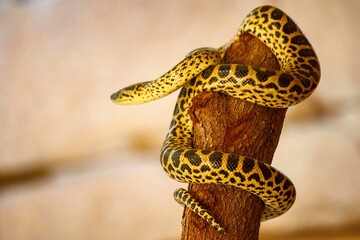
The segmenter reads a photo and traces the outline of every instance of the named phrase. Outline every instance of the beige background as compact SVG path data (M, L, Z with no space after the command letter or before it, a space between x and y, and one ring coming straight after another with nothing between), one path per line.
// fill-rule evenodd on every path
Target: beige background
M305 239L305 234L319 239L355 239L360 236L360 181L357 175L360 170L360 91L359 70L360 2L356 0L243 1L239 0L207 1L179 1L153 0L149 1L41 0L2 0L0 7L0 240L44 239L135 239L164 240L179 239L182 208L172 200L172 190L182 185L166 177L159 164L159 150L168 127L177 93L158 101L138 106L116 106L108 99L111 93L129 84L156 78L172 67L194 48L205 46L220 46L231 38L246 14L259 5L270 4L280 7L298 23L313 45L320 59L322 70L321 84L311 98L300 105L290 108L273 164L291 177L297 187L298 197L296 204L285 216L262 224L263 238Z

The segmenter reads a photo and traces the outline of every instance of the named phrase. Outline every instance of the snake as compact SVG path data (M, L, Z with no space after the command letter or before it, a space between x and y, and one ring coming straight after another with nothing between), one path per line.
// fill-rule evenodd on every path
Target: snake
M246 16L234 37L226 44L218 48L205 47L193 50L181 61L170 70L155 80L133 84L118 91L111 95L111 100L118 105L141 104L164 97L180 88L169 130L162 147L160 157L161 164L168 176L180 182L203 184L213 183L236 187L248 191L261 199L265 205L261 218L261 222L280 216L289 210L295 201L296 195L295 187L291 180L275 167L249 157L207 149L197 149L193 147L193 123L190 118L189 111L192 105L192 99L197 95L203 92L218 92L266 107L273 108L287 108L301 102L311 95L318 85L320 78L320 64L314 49L297 25L288 15L278 8L268 5L257 7ZM232 43L238 40L242 33L247 33L253 35L266 45L272 51L280 65L279 71L251 65L222 63L225 52ZM225 233L224 227L219 224L208 209L202 206L186 189L180 188L173 193L176 201L188 207L221 233Z

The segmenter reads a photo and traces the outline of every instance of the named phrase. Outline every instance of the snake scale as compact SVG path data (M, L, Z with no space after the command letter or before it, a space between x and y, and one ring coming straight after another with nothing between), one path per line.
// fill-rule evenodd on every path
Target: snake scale
M211 183L229 185L246 190L259 197L265 204L262 221L276 217L286 212L294 203L296 194L295 187L289 178L273 167L269 165L251 158L212 150L196 149L192 148L193 125L188 112L192 104L192 98L202 92L219 92L270 108L286 108L302 101L312 94L320 81L320 67L318 59L310 43L292 19L276 7L268 6L262 6L255 9L246 17L234 38L228 43L218 49L208 48L199 48L189 53L186 58L162 76L152 81L134 84L122 89L111 95L112 101L117 104L140 104L163 97L182 87L177 100L169 130L161 150L161 164L166 173L172 178L184 183ZM269 47L277 59L280 65L281 70L272 70L255 66L236 64L223 64L222 59L227 48L245 32L256 37ZM187 206L223 234L225 229L218 224L212 215L204 208L184 189L177 189L174 194L175 200Z

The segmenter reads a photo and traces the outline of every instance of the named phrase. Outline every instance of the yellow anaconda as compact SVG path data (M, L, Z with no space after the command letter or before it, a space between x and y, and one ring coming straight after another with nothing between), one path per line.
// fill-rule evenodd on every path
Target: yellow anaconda
M264 106L274 108L285 108L303 101L314 91L320 81L320 68L318 59L311 45L296 24L283 11L271 6L263 6L255 9L246 17L234 39L227 44L217 49L207 48L199 48L188 54L186 58L165 74L156 80L135 84L122 89L111 96L112 101L117 104L140 104L164 97L182 86L175 108L169 130L161 150L161 164L167 174L172 178L181 182L192 183L212 183L230 185L244 189L258 196L265 204L262 220L274 218L286 212L294 203L296 194L294 186L290 179L272 166L244 156L240 156L212 150L196 149L192 148L193 125L188 113L194 96L204 91L219 92ZM268 46L277 58L281 68L277 71L249 65L231 64L221 64L225 49L244 32L251 34L259 39ZM177 189L174 194L176 200L187 206L221 232L225 231L215 220L185 189Z

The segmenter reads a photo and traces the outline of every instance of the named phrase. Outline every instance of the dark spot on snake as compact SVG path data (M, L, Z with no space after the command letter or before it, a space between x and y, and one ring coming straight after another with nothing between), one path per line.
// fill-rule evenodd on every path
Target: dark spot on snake
M282 36L283 40L283 44L284 44L288 43L289 39L287 36Z
M211 77L209 81L209 84L211 84L217 81L219 79L216 77Z
M291 191L287 191L284 195L284 197L285 195L288 200L291 196Z
M204 177L208 180L213 180L213 177L209 176Z
M283 187L284 190L288 189L291 184L291 182L287 179L284 184Z
M273 182L267 182L267 186L269 187L273 187Z
M291 75L286 73L282 73L279 77L278 82L280 87L288 87L290 84L294 79L295 78Z
M303 63L299 66L303 69L309 70L308 71L310 74L313 70L313 67L312 66L308 64Z
M169 164L167 168L167 169L169 173L175 171L174 166L173 168L172 164Z
M244 86L248 85L255 86L255 81L254 80L250 78L247 78L242 81L242 85Z
M164 166L166 166L168 164L168 160L171 153L172 149L168 149L166 150L161 152L161 159Z
M229 75L231 67L229 64L223 64L219 66L218 71L218 75L220 78L224 78Z
M204 166L201 166L200 170L202 171L200 172L206 172L211 170L212 169L208 166L206 165L202 165Z
M191 174L192 173L192 169L186 164L182 164L180 168L182 172L185 172L185 170L189 172Z
M296 36L291 39L291 43L298 45L308 45L310 44L305 36L301 35L297 36Z
M209 77L212 73L214 69L215 66L210 66L201 73L202 78L206 79L209 78Z
M301 94L303 92L302 88L298 85L295 85L288 91L292 92L296 92L297 94Z
M300 56L305 57L314 57L316 56L315 52L311 49L302 49L298 52Z
M253 174L251 174L248 179L248 181L250 181L254 179L255 181L259 182L260 181L260 177L259 174L255 173Z
M260 9L260 12L266 12L267 11L272 7L267 5L266 6L262 6Z
M222 169L222 170L219 171L219 174L223 175L224 177L225 178L229 176L229 173L226 171Z
M188 96L192 94L193 93L193 89L191 88L187 88L187 94Z
M266 84L265 87L265 88L269 89L273 89L278 90L278 86L277 85L273 83L268 83L270 84Z
M201 163L201 158L196 152L196 150L189 150L185 152L184 156L188 159L191 164L195 166L199 166Z
M278 186L272 189L275 191L278 192L282 189Z
M237 169L239 161L239 157L235 155L228 155L227 162L227 169L230 171L235 171L233 170Z
M248 173L253 170L254 166L254 160L250 158L245 157L243 162L242 169L244 173Z
M174 110L173 115L177 115L179 112L179 108L177 104L176 103Z
M279 184L283 181L284 177L282 174L278 174L275 178L275 184Z
M193 202L190 206L191 209L194 210L196 206L195 202L194 204Z
M186 102L183 98L180 102L180 106L179 106L181 111L184 112L185 110L185 106L184 106Z
M230 179L230 182L234 184L235 182L236 184L236 181L232 176Z
M319 65L318 61L314 60L309 60L309 63L313 68L318 69L320 68Z
M286 34L290 34L296 32L297 30L297 26L293 20L288 17L287 18L287 23L285 24L283 28L283 32Z
M218 169L216 168L220 168L222 165L222 158L223 154L220 152L214 152L210 155L209 159L212 167Z
M259 167L265 180L269 180L267 179L271 178L272 175L270 170L265 165L261 164L259 164ZM270 183L272 184L272 182L267 182Z
M176 118L179 122L184 116L183 114L178 114L176 117Z
M232 83L236 85L238 83L237 79L233 77L229 77L227 80L227 81Z
M264 71L259 68L258 69L257 67L253 69L256 71L256 76L260 82L264 82L268 80L268 78L276 74L276 72L271 70L264 70Z
M205 149L200 151L202 152L201 153L205 155L207 155L213 151Z
M274 29L273 27L277 28L276 29L280 29L281 25L279 22L274 22L270 24L269 28L272 30ZM280 32L276 31L275 35L279 38L280 36Z
M311 84L311 82L308 78L300 76L297 76L301 83L305 88L308 88ZM311 74L305 73L307 72L299 71L300 74L307 76L311 76Z
M279 38L281 35L282 34L278 31L275 32L275 37Z
M275 10L271 13L271 18L275 20L280 20L284 14L281 10L277 9L273 9Z
M237 78L241 78L247 76L249 72L248 67L244 65L237 65L235 71L235 75Z
M178 150L176 150L172 155L172 162L175 167L178 167L180 163L180 156L184 150L180 149Z
M186 93L186 88L182 88L179 94L178 98L182 98L187 96Z
M217 176L219 175L215 172L211 172L210 174L215 177L216 176Z
M268 14L263 14L260 16L264 19L263 21L264 25L266 23L268 23Z

